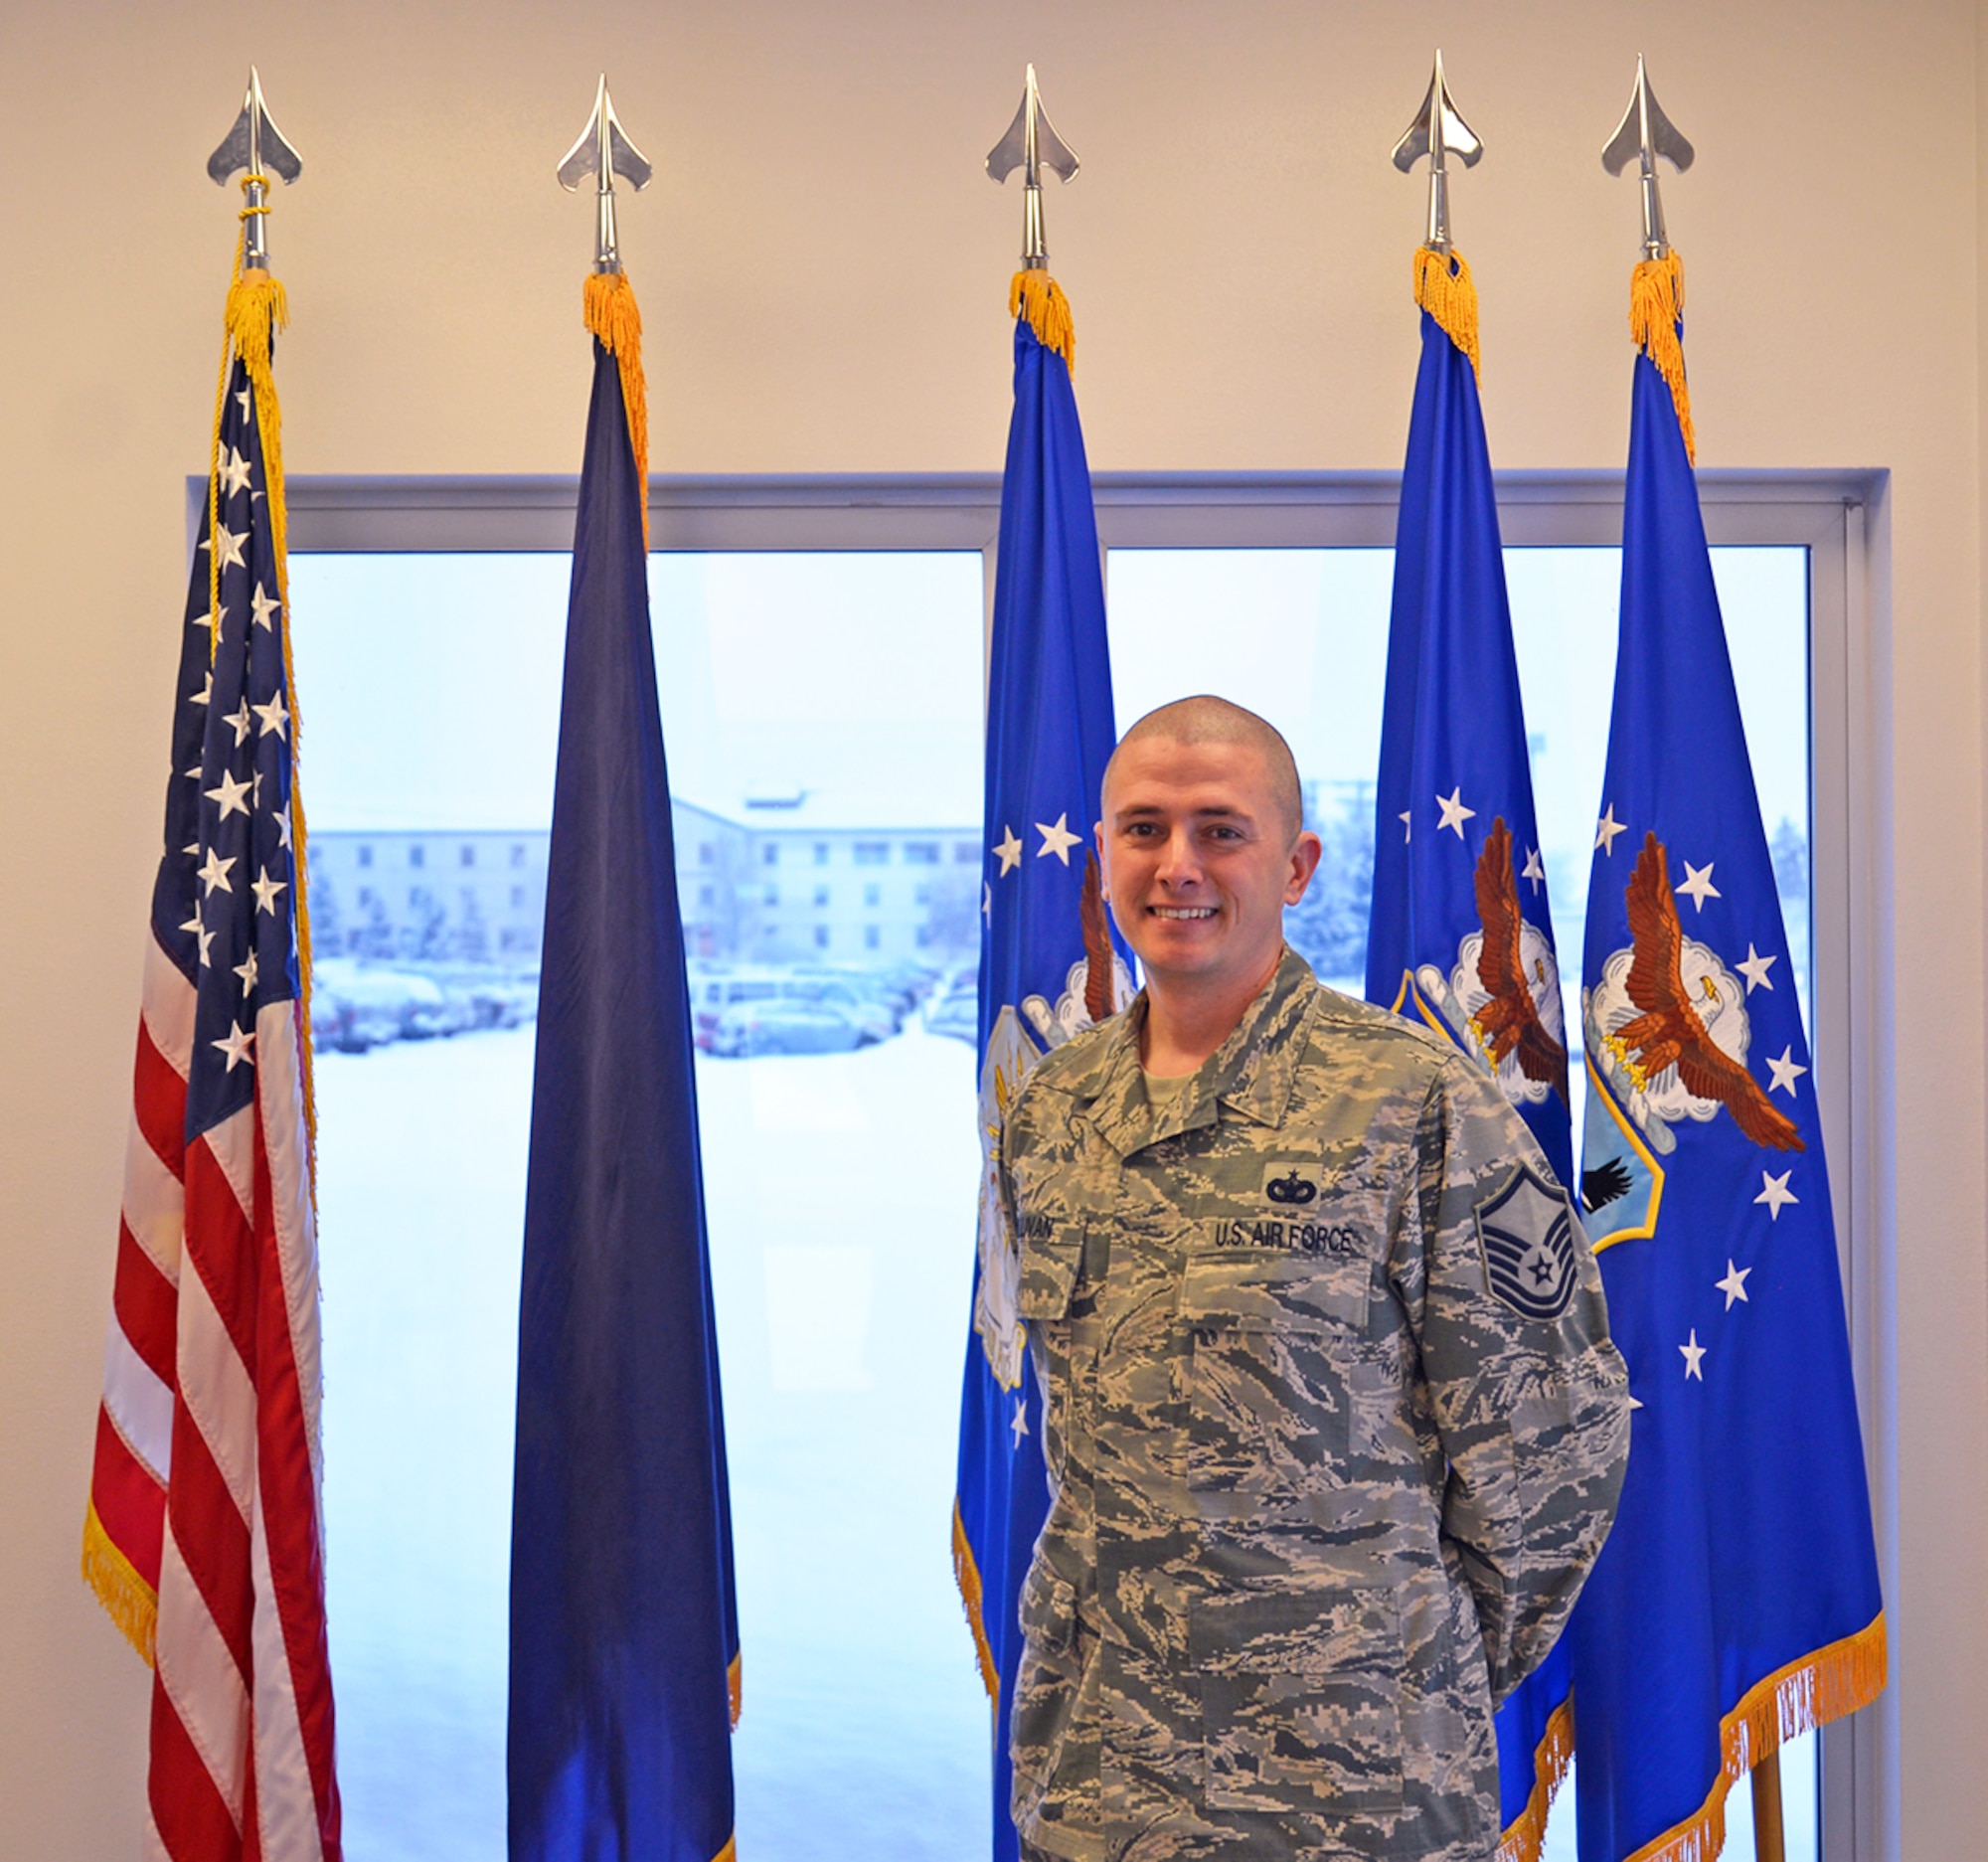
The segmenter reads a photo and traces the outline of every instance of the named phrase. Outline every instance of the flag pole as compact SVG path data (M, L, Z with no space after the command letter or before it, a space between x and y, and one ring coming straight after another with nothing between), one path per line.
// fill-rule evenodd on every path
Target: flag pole
M1632 295L1633 332L1672 389L1688 450L1696 457L1676 326L1683 301L1681 261L1668 240L1659 187L1657 161L1660 156L1681 173L1695 160L1695 148L1669 120L1651 91L1644 59L1639 54L1634 91L1620 123L1601 154L1608 173L1620 176L1634 160L1639 178L1642 225L1642 254ZM1786 1862L1778 1744L1755 1763L1749 1771L1756 1862Z

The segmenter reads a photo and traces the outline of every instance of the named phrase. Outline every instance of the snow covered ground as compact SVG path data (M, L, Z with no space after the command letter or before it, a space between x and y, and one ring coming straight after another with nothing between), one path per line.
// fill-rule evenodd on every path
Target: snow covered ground
M746 1709L735 1743L740 1851L754 1862L974 1862L986 1852L989 1715L950 1572L949 1538L957 1397L969 1295L977 1157L971 1049L912 1028L891 1043L847 1056L698 1062L735 1516ZM530 1027L319 1058L318 1073L329 1598L349 1852L373 1862L494 1862L503 1855L507 1582L518 1276L534 1031Z

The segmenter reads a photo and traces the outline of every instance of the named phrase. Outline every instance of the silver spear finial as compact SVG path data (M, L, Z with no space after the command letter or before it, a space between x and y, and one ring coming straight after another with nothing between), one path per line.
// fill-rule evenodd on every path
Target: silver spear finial
M592 268L595 273L619 273L622 269L618 252L614 205L613 175L619 173L638 193L648 185L654 172L651 165L624 133L613 110L602 74L590 119L556 171L559 182L569 191L577 191L581 180L590 175L597 176L596 253Z
M1649 85L1643 59L1639 54L1634 91L1620 124L1602 151L1602 163L1609 175L1620 175L1633 157L1639 161L1645 257L1652 260L1665 257L1669 252L1656 168L1657 157L1667 159L1678 173L1689 169L1696 155L1693 146L1665 116Z
M1427 155L1429 162L1428 214L1425 247L1446 254L1451 249L1447 188L1446 157L1453 155L1467 168L1475 165L1483 153L1483 145L1456 109L1446 85L1440 49L1436 51L1429 88L1418 113L1393 151L1393 162L1403 173L1409 173L1415 160Z
M1042 107L1035 69L1031 63L1026 71L1024 95L1014 121L986 158L986 171L992 180L1000 184L1019 164L1024 170L1025 226L1022 255L1023 269L1046 269L1048 263L1042 212L1041 169L1047 165L1067 184L1078 174L1078 157L1058 134Z
M256 70L252 65L244 104L233 127L208 160L207 171L216 184L225 186L236 173L247 170L243 231L242 269L269 269L265 222L268 216L268 175L273 174L290 185L301 175L301 159L277 128L264 102Z

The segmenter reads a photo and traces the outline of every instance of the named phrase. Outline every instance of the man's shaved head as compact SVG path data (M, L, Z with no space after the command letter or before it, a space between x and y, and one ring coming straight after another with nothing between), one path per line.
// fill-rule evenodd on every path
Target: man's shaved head
M1127 747L1143 741L1156 740L1187 747L1210 744L1240 745L1253 748L1260 756L1273 798L1290 840L1294 841L1303 828L1302 794L1294 758L1283 736L1261 717L1230 701L1211 695L1196 695L1170 703L1145 715L1126 731L1105 769L1102 787L1109 789L1112 769Z

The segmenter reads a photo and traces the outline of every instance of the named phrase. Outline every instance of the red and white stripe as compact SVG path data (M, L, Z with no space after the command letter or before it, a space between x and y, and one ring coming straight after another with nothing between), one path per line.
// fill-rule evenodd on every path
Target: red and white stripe
M296 1003L268 1005L256 1021L256 1100L187 1146L181 1142L195 991L154 942L146 975L114 1305L91 1498L94 1523L155 1599L148 1854L178 1862L338 1862L340 1817L332 1762L332 1708L325 1625L320 1494L318 1286Z

